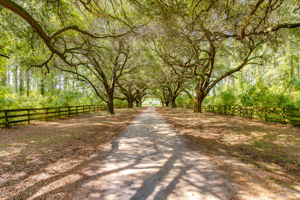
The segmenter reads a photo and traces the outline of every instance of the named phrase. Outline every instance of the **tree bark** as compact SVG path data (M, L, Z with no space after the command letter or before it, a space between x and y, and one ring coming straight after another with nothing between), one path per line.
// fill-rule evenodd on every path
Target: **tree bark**
M133 108L133 100L130 98L126 98L126 99L128 106L126 107L130 108Z
M141 100L135 99L135 102L137 107L141 107L142 105L142 104Z
M43 97L45 94L45 86L44 77L42 77L40 81L40 93Z
M65 74L63 76L64 83L63 86L63 90L66 91L70 90L69 89L69 81Z
M165 101L166 108L167 107L169 107L170 102L169 101Z
M19 75L18 73L19 77L19 93L22 94L24 93L24 71L20 66Z
M27 98L30 94L30 71L28 71L30 70L26 71L26 92Z
M15 92L18 93L19 92L19 88L18 85L19 87L18 82L19 82L18 79L19 78L18 73L18 68L16 68L14 72L14 80Z
M110 93L108 96L107 107L107 111L111 114L115 114L114 109L114 100L113 93Z
M177 107L176 102L176 97L173 97L171 100L171 108L176 108Z
M1 82L3 86L7 86L7 69L5 65L3 73L1 75L2 79L1 77Z
M194 98L194 112L197 113L202 113L202 104L205 97L204 95L200 95Z

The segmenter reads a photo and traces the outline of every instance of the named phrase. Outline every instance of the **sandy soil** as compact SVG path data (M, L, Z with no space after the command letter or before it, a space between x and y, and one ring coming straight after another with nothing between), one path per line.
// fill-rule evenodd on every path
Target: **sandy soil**
M251 199L294 200L300 200L300 127L294 127L290 125L285 125L277 123L270 123L242 118L208 113L194 114L191 110L183 109L174 109L162 108L157 110L178 132L182 137L186 138L189 143L189 147L200 152L205 153L233 184L237 190L236 198L248 200Z
M198 151L194 151L189 147L187 142L183 137L179 137L174 129L156 112L154 108L149 108L141 113L133 122L131 126L118 138L108 156L104 161L100 160L92 163L82 170L82 174L88 177L73 195L72 199L79 200L85 199L90 200L102 199L107 200L163 200L167 199L172 200L220 200L235 199L236 191L232 184L223 176L221 171L216 168L210 158Z
M186 109L176 109L150 108L137 115L141 110L120 110L117 115L112 116L102 113L48 122L40 122L27 126L17 126L10 129L0 129L0 199L47 199L51 200L68 199L97 199L122 200L129 199L134 200L153 199L157 200L170 199L175 200L186 199L197 200L208 199L225 200L229 199L252 200L300 200L300 154L300 128L287 125L263 122L235 117L218 115L210 113L196 114Z
M20 126L16 126L9 129L0 129L0 200L11 199L70 199L70 196L76 186L81 184L84 178L81 173L82 169L88 164L106 157L106 150L110 148L110 141L123 131L131 122L134 116L138 114L141 110L133 110L119 109L116 115L112 116L105 112L71 118L56 120L49 122L36 122L32 125Z

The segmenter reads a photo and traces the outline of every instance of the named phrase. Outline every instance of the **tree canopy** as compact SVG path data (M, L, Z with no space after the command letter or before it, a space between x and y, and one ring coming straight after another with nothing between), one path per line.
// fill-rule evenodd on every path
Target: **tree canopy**
M18 104L18 99L43 98L48 99L41 105L53 103L53 98L62 97L66 99L85 99L77 102L106 103L110 113L114 113L114 104L126 101L129 107L133 107L134 101L138 107L146 97L155 97L161 100L162 104L173 107L193 104L194 112L201 112L202 103L220 104L267 105L271 102L277 102L276 106L300 106L300 63L299 59L300 13L300 2L296 0L170 0L112 0L108 1L86 0L43 0L39 1L9 0L0 0L0 68L1 84L0 101L3 102L1 107L10 107Z

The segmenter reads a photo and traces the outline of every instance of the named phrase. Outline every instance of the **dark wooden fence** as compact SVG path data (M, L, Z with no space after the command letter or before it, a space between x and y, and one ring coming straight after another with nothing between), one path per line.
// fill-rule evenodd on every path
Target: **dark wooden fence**
M295 125L300 125L300 109L284 108L259 107L254 107L232 106L216 106L210 105L203 108L207 111L212 112L229 115L244 117L253 119L257 119L272 122L289 123Z
M36 120L47 120L55 118L60 118L74 116L81 114L84 114L94 112L102 111L106 110L106 106L100 105L85 105L83 106L74 106L60 107L40 108L22 109L18 109L0 110L0 127L9 127L12 125L25 123L30 124L31 121Z

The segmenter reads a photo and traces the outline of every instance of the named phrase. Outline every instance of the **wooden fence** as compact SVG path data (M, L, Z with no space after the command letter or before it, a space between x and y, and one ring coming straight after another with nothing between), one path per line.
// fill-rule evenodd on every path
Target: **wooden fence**
M83 106L74 106L60 107L40 108L22 109L18 109L0 110L0 127L9 127L16 124L25 123L30 124L31 121L36 120L47 120L55 118L60 118L74 116L81 114L84 114L94 112L102 111L106 110L106 106L96 105L85 105Z
M289 123L295 125L300 125L300 109L284 108L259 107L254 107L232 106L216 106L211 105L203 107L207 111L212 112L229 115L244 117L254 119L264 120L265 121L272 122Z

